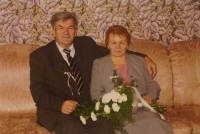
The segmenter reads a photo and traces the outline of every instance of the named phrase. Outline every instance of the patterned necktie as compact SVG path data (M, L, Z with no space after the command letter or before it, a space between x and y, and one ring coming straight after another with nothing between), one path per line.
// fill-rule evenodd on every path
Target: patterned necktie
M80 71L75 61L70 55L70 50L68 49L63 49L63 53L64 51L67 55L68 61L70 65L71 70L72 68L73 75L75 79L76 84L78 88L78 89L77 93L80 94L82 92L83 88L83 84L81 76Z

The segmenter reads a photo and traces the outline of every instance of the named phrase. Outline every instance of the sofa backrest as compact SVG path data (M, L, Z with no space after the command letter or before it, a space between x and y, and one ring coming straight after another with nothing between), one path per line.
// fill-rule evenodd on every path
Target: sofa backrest
M172 44L168 47L171 64L172 71L173 77L174 98L174 106L187 105L200 105L200 40L193 40L191 41L187 41L177 42Z
M22 112L23 114L26 113L31 113L36 111L35 104L33 101L29 88L29 58L29 54L34 50L40 46L34 45L30 45L12 44L8 44L6 45L0 45L0 114L8 114L17 112L18 113Z
M137 39L132 39L132 42L129 47L129 50L141 52L148 55L157 65L158 73L154 79L160 84L161 89L160 97L157 103L169 106L188 105L200 105L200 44L200 40L187 41L172 43L167 49L163 44L156 42ZM9 44L5 45L0 45L0 114L19 113L35 113L36 111L35 103L33 101L29 88L29 61L29 54L40 46L36 45L18 44ZM97 44L100 45L105 45L103 44Z
M157 81L161 88L160 96L158 101L157 102L162 105L165 105L171 107L173 106L173 92L172 81L171 68L169 59L168 52L167 48L162 44L158 42L156 42L140 39L132 39L131 42L132 42L130 46L129 45L129 50L135 51L143 53L147 55L156 63L157 67L157 71L158 71L156 76L153 80Z

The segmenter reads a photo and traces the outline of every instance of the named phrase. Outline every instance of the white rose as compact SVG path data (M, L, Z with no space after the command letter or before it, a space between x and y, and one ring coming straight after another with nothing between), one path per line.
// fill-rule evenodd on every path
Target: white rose
M127 101L127 97L126 94L123 93L120 97L118 101L119 103Z
M104 112L108 114L110 113L110 109L108 105L105 105L104 108Z
M110 93L106 93L108 94L103 95L102 99L102 103L104 103L105 104L110 102L111 98L111 94Z
M118 112L120 108L118 104L117 103L113 103L112 105L112 109L116 112Z
M98 102L100 101L96 102L95 106L95 110L98 111L100 107L100 102Z
M117 102L119 99L121 95L117 92L114 90L111 92L111 98L113 102Z
M122 99L120 99L119 98L118 103L122 103Z
M96 122L97 118L94 112L91 112L91 117L94 122L95 120Z
M80 116L80 119L85 126L86 123L86 119L82 116Z

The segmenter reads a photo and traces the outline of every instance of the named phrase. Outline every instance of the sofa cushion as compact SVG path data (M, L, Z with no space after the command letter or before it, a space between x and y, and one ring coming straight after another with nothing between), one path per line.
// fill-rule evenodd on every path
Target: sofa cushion
M193 134L199 134L200 130L200 107L198 106L194 106L190 105L192 106L176 106L175 109L179 117L188 121L189 122L190 122L194 132L196 132Z
M168 120L172 126L173 128L173 134L191 134L192 132L192 128L189 122L186 120L179 118L172 118Z
M195 120L191 121L191 124L193 128L193 134L200 134L200 118L199 117Z
M36 123L36 115L34 114L26 114L28 115L20 114L14 115L8 114L10 115L5 115L1 116L0 114L0 134L50 134L50 132L46 129L42 127Z
M31 96L29 88L29 58L29 54L34 50L40 46L34 45L27 45L13 44L9 44L7 45L0 45L0 115L3 114L10 114L15 113L20 114L31 113L35 113L35 105Z
M200 40L194 40L192 41L186 41L178 42L174 43L169 46L169 53L171 64L173 78L174 98L174 104L175 106L184 105L200 105L200 55Z

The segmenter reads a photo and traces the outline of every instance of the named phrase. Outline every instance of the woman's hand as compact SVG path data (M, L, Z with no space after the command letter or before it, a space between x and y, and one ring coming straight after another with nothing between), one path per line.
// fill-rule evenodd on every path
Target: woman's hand
M141 97L149 104L151 104L152 103L152 99L147 96L145 96Z
M147 56L145 56L145 59L147 67L149 73L152 77L153 78L156 76L157 72L157 67L155 63L154 63L152 59L151 59Z

